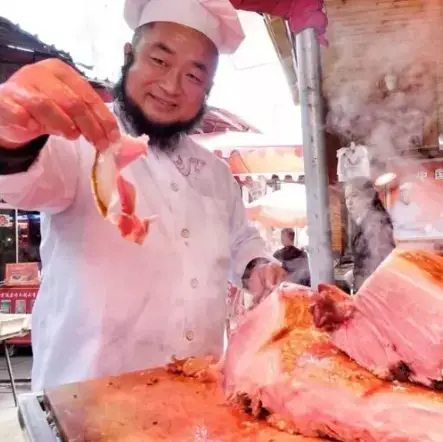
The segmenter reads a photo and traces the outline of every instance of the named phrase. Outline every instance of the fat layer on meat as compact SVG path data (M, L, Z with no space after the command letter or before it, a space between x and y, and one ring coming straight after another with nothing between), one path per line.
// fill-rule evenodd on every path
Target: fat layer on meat
M306 288L286 283L273 293L246 317L240 326L231 336L224 362L223 375L225 389L232 402L247 409L252 413L264 413L269 423L286 431L313 437L324 437L347 442L410 442L437 442L443 440L443 396L436 391L412 384L381 380L355 362L333 344L329 334L316 328L313 323L312 306L318 298L318 294Z

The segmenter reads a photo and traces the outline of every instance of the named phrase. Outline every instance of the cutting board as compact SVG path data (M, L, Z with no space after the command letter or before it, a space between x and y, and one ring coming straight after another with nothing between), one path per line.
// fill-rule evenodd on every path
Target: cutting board
M215 383L201 382L194 379L170 373L163 369L155 369L108 378L66 385L45 391L45 400L65 442L155 442L159 441L178 442L314 442L319 440L290 435L268 427L264 422L254 420L242 412L227 405L220 387Z

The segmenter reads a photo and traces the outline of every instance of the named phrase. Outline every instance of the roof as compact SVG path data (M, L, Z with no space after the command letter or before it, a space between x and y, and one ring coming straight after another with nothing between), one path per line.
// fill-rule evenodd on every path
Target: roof
M47 56L53 56L62 59L71 64L75 63L69 53L60 50L51 45L46 44L43 42L36 36L20 28L20 26L3 17L0 17L0 47L11 46L23 49L25 49L34 53L38 56L43 56L47 59Z
M58 49L53 45L46 44L36 36L24 30L18 25L3 17L0 17L0 63L6 63L22 65L31 63L54 57L59 59L70 65L82 74L86 76L78 67L69 53ZM106 80L88 79L95 87L109 87L110 83Z

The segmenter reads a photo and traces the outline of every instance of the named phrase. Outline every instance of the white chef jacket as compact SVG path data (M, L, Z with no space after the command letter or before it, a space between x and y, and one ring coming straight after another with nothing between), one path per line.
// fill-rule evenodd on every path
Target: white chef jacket
M44 270L41 287L33 309L32 336L34 355L32 374L32 387L34 391L51 386L147 368L169 362L172 355L179 357L222 353L225 329L227 281L229 270L234 284L239 285L246 266L253 259L265 255L265 245L258 232L248 223L239 188L226 164L210 152L197 145L188 137L184 137L173 155L153 149L125 169L125 176L143 183L137 190L137 212L141 217L155 215L160 216L152 225L143 247L122 238L117 228L99 215L93 200L90 177L95 150L83 137L74 142L51 135L38 160L26 172L0 177L0 196L17 208L42 211L41 226L42 230L41 257Z

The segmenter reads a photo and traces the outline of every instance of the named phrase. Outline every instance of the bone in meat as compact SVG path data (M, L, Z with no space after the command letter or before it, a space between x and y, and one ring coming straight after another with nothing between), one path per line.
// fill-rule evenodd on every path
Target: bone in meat
M318 305L313 310L317 325L331 331L332 342L360 365L366 368L381 378L415 382L438 389L443 389L443 259L437 255L426 251L403 251L395 250L388 257L366 281L353 299L336 288L324 285L318 287L321 297ZM338 309L345 316L335 321L330 321L332 311L337 315ZM335 299L332 306L330 300Z
M377 378L335 347L327 333L315 328L310 308L317 296L316 292L300 286L286 284L274 292L257 307L247 314L239 328L231 335L223 367L224 387L232 402L241 406L247 406L251 413L260 415L277 428L311 437L321 437L348 442L377 442L382 441L401 442L435 442L443 440L443 396L436 391L408 383L390 382ZM344 308L340 313L348 314Z

